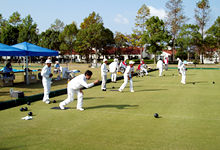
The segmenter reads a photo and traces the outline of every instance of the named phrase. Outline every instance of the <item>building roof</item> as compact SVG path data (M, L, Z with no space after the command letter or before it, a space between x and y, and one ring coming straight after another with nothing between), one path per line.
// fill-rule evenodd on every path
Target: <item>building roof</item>
M170 55L172 55L172 50L163 50L163 52L168 53ZM177 51L175 49L174 51L174 55L175 55Z

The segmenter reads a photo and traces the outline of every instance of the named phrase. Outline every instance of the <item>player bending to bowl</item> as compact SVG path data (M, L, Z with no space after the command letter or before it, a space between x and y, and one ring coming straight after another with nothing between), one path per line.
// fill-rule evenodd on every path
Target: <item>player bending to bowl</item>
M128 65L124 74L124 82L121 86L118 91L121 92L122 92L126 85L127 85L129 79L130 87L130 92L134 92L133 87L133 83L132 79L134 71L134 63L131 59L131 61L129 61L129 67Z
M93 73L89 70L88 70L84 73L86 74L82 74L72 79L68 84L67 88L67 92L68 96L66 100L62 101L59 105L60 109L65 109L65 107L64 106L69 104L70 103L74 100L74 94L78 95L77 96L77 105L76 109L82 111L84 111L83 107L82 109L83 103L83 94L82 89L83 87L88 88L92 87L93 86L98 83L99 83L99 80L96 80L92 83L87 84L87 82L86 81L90 79Z

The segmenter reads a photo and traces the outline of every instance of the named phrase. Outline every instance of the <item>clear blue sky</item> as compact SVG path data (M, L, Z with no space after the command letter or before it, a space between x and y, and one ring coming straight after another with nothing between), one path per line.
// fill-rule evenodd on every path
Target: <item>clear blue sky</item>
M88 17L92 12L99 13L103 20L105 28L109 28L114 34L117 30L123 33L131 34L132 30L135 26L135 17L139 8L144 4L151 9L151 15L159 16L161 20L164 19L166 9L165 4L168 0L0 0L0 12L3 16L3 18L8 19L10 15L17 11L21 14L21 18L25 18L29 13L33 19L37 24L40 32L47 30L50 26L57 18L64 22L65 25L70 24L74 21L76 22L78 26L82 23L84 18ZM196 9L196 3L200 0L183 0L184 9L185 15L191 20L187 23L195 23L194 12L195 7ZM211 12L211 18L208 28L212 25L218 16L220 16L220 0L209 0L212 11Z

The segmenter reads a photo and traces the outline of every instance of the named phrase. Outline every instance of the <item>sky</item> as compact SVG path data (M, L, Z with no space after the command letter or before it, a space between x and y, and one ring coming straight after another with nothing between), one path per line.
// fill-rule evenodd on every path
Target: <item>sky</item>
M168 0L0 0L0 12L4 19L8 19L14 12L18 11L22 18L24 18L30 14L37 26L40 32L46 31L54 22L57 19L61 20L66 25L70 24L74 21L76 21L78 28L85 18L89 16L93 11L98 14L102 17L105 28L109 28L114 34L117 31L126 34L131 34L134 27L135 29L135 19L138 11L144 3L150 10L151 16L157 16L161 19L164 19L166 15L165 11L167 11L165 5ZM187 23L195 24L194 12L195 7L196 9L196 3L201 0L183 0L184 15L191 19ZM209 0L211 8L211 18L209 23L206 28L209 28L214 22L220 14L220 0Z

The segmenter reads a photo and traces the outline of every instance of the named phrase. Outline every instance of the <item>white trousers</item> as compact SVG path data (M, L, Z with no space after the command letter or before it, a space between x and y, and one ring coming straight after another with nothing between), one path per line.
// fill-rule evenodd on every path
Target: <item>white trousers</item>
M111 80L112 82L116 82L117 74L118 73L112 72L111 73Z
M182 73L182 76L181 83L185 83L183 84L187 83L185 82L186 78L186 74L184 73Z
M168 70L168 64L165 64L165 70Z
M42 80L42 82L44 89L44 93L43 102L46 102L44 101L49 100L49 96L51 88L51 81L49 80L50 81L46 80Z
M107 76L108 75L102 75L102 82L101 89L106 89Z
M123 90L126 86L128 82L128 78L127 75L124 75L124 82L119 89L119 90ZM130 91L133 90L133 82L131 77L129 81L130 85Z
M67 95L68 95L67 99L66 99L60 103L60 104L64 106L67 105L73 101L74 101L74 94L78 95L77 96L77 108L82 108L83 104L83 94L79 91L81 90L73 90L72 88L68 87L67 90Z
M159 76L162 76L163 68L159 68Z
M146 75L148 75L148 73L147 69L144 68L141 70L145 71Z

